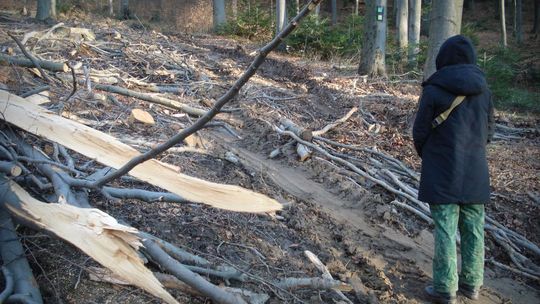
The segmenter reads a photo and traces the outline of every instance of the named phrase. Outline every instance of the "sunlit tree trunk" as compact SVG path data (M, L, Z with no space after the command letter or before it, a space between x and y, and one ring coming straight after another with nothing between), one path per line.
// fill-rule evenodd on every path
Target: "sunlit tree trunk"
M438 0L433 2L432 6L429 33L428 51L427 58L424 69L424 79L428 79L436 70L435 61L437 55L440 47L446 39L459 33L461 17L461 11L458 10L463 7L463 1L457 0L458 1L446 0Z
M408 39L409 45L408 49L409 65L412 67L416 66L417 60L417 56L419 52L420 35L421 25L421 10L422 0L409 0L409 9L408 20L409 18L408 27Z
M387 20L386 12L387 10L387 0L366 0L366 24L364 32L363 46L361 53L361 59L358 71L359 75L367 75L371 77L386 76L385 59Z
M51 1L49 0L37 0L37 6L36 19L40 20L42 21L51 17L50 15L51 11Z
M506 28L505 9L505 0L500 0L499 3L500 20L501 30L502 46L506 48L507 46L507 33Z
M408 0L396 0L397 8L396 22L397 30L397 37L398 45L401 51L405 53L407 49L408 45L408 12L409 14L408 5Z
M213 22L214 30L217 30L226 23L225 2L224 0L213 0Z

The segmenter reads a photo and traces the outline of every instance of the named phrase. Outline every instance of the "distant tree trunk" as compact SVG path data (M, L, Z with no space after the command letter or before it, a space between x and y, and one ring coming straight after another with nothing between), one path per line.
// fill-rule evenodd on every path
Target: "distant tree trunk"
M399 48L401 52L405 54L407 50L408 44L408 12L409 14L408 5L408 0L396 0L397 8L396 22L397 30L397 39Z
M534 25L532 31L533 34L538 34L538 33L540 30L540 0L535 0L534 5Z
M213 22L214 30L217 30L226 23L225 2L224 0L213 0Z
M296 13L297 15L300 11L300 7L301 3L300 5L300 0L296 0L295 2L296 6Z
M433 1L431 13L431 17L429 31L428 54L424 69L424 79L427 79L436 71L435 60L441 45L446 39L459 33L460 28L459 23L461 19L461 12L458 12L458 7L462 8L462 0L453 1L451 0L436 0L438 1Z
M516 40L519 46L523 43L523 26L522 5L522 0L516 0L515 3L515 25L514 23L515 28Z
M112 17L114 16L113 1L114 0L108 0L109 6L109 16Z
M120 12L120 17L123 19L130 19L131 15L129 8L129 0L121 0L120 5L121 3Z
M231 1L232 11L232 16L235 21L238 17L238 2L237 0L233 0Z
M56 19L57 14L56 9L56 2L58 1L54 0L50 0L51 4L50 5L50 14L53 19Z
M51 6L51 0L37 0L37 6L36 19L43 21L44 20L50 18Z
M409 60L409 64L411 67L415 67L417 62L417 55L420 51L419 47L420 39L421 14L421 10L422 0L409 0L408 29L408 37L409 45L408 50Z
M286 25L286 0L277 0L276 3L276 35L283 30L283 29Z
M363 44L361 54L361 61L357 72L361 75L367 75L371 77L382 76L386 76L385 61L386 36L387 26L387 0L366 0L366 24L364 32Z
M355 0L355 15L358 16L359 14L359 0Z
M332 26L335 26L337 23L337 0L331 0L331 18L332 16L331 22Z
M314 13L317 18L321 17L320 16L320 4L318 4L315 9L315 12Z
M501 27L502 43L503 47L506 48L507 46L507 33L506 29L505 10L505 0L500 0L499 2L500 22Z

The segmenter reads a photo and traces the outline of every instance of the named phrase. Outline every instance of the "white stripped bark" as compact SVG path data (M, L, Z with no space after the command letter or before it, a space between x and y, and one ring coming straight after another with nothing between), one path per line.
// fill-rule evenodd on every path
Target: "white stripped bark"
M339 125L347 121L354 113L358 111L358 107L353 107L346 115L339 119L334 122L327 125L320 130L314 131L312 133L313 136L321 136L325 134Z
M141 153L122 143L115 138L96 130L61 117L8 92L0 91L0 108L6 121L30 132L61 144L70 149L78 152L107 166L117 169ZM237 186L218 184L199 179L180 173L178 168L152 159L141 164L130 171L130 175L172 192L189 201L207 204L214 207L228 210L244 212L267 212L281 209L281 204L274 200L263 195Z

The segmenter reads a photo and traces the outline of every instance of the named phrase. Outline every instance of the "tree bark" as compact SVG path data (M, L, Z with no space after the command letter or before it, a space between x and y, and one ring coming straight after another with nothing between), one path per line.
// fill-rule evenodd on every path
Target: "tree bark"
M401 51L405 53L407 49L408 45L408 16L409 12L408 5L408 0L396 0L397 8L396 22L397 30L397 37L398 45Z
M437 1L433 1L433 6L431 12L431 16L429 32L428 54L424 69L424 80L428 79L436 70L435 60L441 45L446 39L459 33L459 23L461 20L461 13L458 13L458 8L462 8L462 0L453 1L451 0L441 0ZM457 3L461 1L461 5Z
M367 75L371 77L386 76L385 61L386 36L387 24L386 10L387 12L386 0L373 0L365 2L367 6L366 19L366 25L364 33L364 41L361 54L361 61L357 72L361 75ZM380 17L378 17L377 8L382 8L382 12L378 13Z
M518 45L521 45L523 42L523 17L522 4L522 0L515 0L515 22L514 27L515 25L516 40Z
M56 0L50 0L51 3L50 8L50 14L53 19L56 19L57 14L56 10L56 6L57 2Z
M501 32L501 42L503 47L506 48L507 46L507 34L506 27L505 8L505 0L500 0L499 3L500 20Z
M276 35L283 30L283 29L286 25L287 21L286 6L286 0L277 0L276 3Z
M238 17L238 0L232 0L231 2L231 6L232 16L235 21Z
M109 6L109 15L110 17L114 16L113 1L114 0L108 0Z
M337 10L337 0L331 0L331 15L332 17L331 22L332 26L335 26L337 23L337 17L338 19Z
M464 0L453 0L455 7L456 13L456 22L455 20L456 26L456 34L460 34L461 32L462 20L462 16L463 10Z
M213 22L214 30L216 31L220 29L226 22L225 1L223 0L213 0Z
M37 6L36 19L42 21L46 19L52 17L50 16L51 10L51 0L37 0Z
M121 8L120 10L121 18L126 19L130 19L131 15L131 13L129 9L129 0L121 0Z
M34 63L29 59L18 57L14 57L0 54L0 64L11 64L23 67L27 67L31 68L35 67ZM68 72L69 69L66 63L60 62L56 62L36 59L42 69L44 69L55 72Z
M535 0L534 5L534 23L532 31L533 34L538 34L538 33L540 30L540 0Z
M409 64L411 67L415 67L417 63L417 56L420 50L419 48L420 38L421 14L421 8L422 0L409 0L409 12L408 16L409 20L408 25L408 34L409 46L408 50L409 58Z
M355 0L355 11L354 11L356 16L360 15L359 14L359 0Z

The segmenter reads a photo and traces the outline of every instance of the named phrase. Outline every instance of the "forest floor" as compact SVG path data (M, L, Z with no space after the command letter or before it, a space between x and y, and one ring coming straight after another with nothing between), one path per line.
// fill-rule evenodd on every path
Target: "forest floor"
M318 271L304 256L304 250L309 250L319 257L334 277L366 288L372 300L381 303L424 303L429 302L422 289L430 282L433 239L430 226L413 215L390 204L396 197L379 186L349 177L322 155L316 153L308 160L300 162L288 138L277 134L272 127L285 117L304 127L316 130L338 119L355 106L360 109L347 120L324 136L346 144L373 148L391 155L419 172L419 162L412 145L411 129L421 85L414 75L365 81L355 74L355 66L343 66L280 54L271 54L257 73L228 107L236 110L218 118L234 127L238 137L216 128L199 131L200 146L206 153L164 153L159 160L181 167L184 173L215 182L239 185L266 195L288 205L275 216L235 213L192 204L150 203L133 200L110 202L97 195L91 201L95 206L143 231L149 232L180 247L213 261L230 264L245 270L251 279L246 282L232 285L272 295L269 303L338 303L339 299L330 291L297 290L293 292L277 292L271 282L280 277L319 276ZM201 107L222 95L250 63L257 46L217 36L168 36L139 27L137 23L102 20L74 19L65 25L91 28L100 39L120 34L119 40L110 44L77 43L76 53L54 40L42 42L36 53L44 58L82 60L94 70L108 70L147 82L177 85L184 88L183 93L169 96ZM540 212L540 134L537 129L517 138L497 140L487 148L494 196L486 212L502 224L523 235L535 244L540 245L540 226L536 215ZM46 303L159 303L155 299L135 288L91 281L86 270L95 263L72 246L54 237L27 229L22 229L22 239ZM97 100L82 87L65 110L96 123L93 127L122 139L153 143L161 142L192 121L186 114L116 94L117 102ZM521 277L486 263L486 283L478 303L536 303L540 297L540 282ZM39 85L42 80L25 69L14 67L0 67L0 81L16 92ZM540 115L497 111L496 121L506 126L527 129L537 128ZM23 19L12 20L0 20L1 31L14 30L21 34L49 28ZM127 119L132 108L141 108L152 114L157 123L152 126L135 125ZM488 237L486 247L486 257L509 265L509 257ZM51 91L52 103L69 94L70 89L68 81ZM207 303L205 299L172 292L183 303ZM169 63L184 69L176 74L159 73ZM361 297L350 291L347 296L353 303L363 303ZM0 46L13 45L5 34L0 34ZM268 154L278 147L284 147L277 157L269 159ZM232 152L239 161L231 163L225 155ZM118 57L110 51L114 46L123 50ZM163 58L176 58L174 62L167 62ZM131 186L125 182L117 182L121 186ZM460 304L470 302L460 297Z

